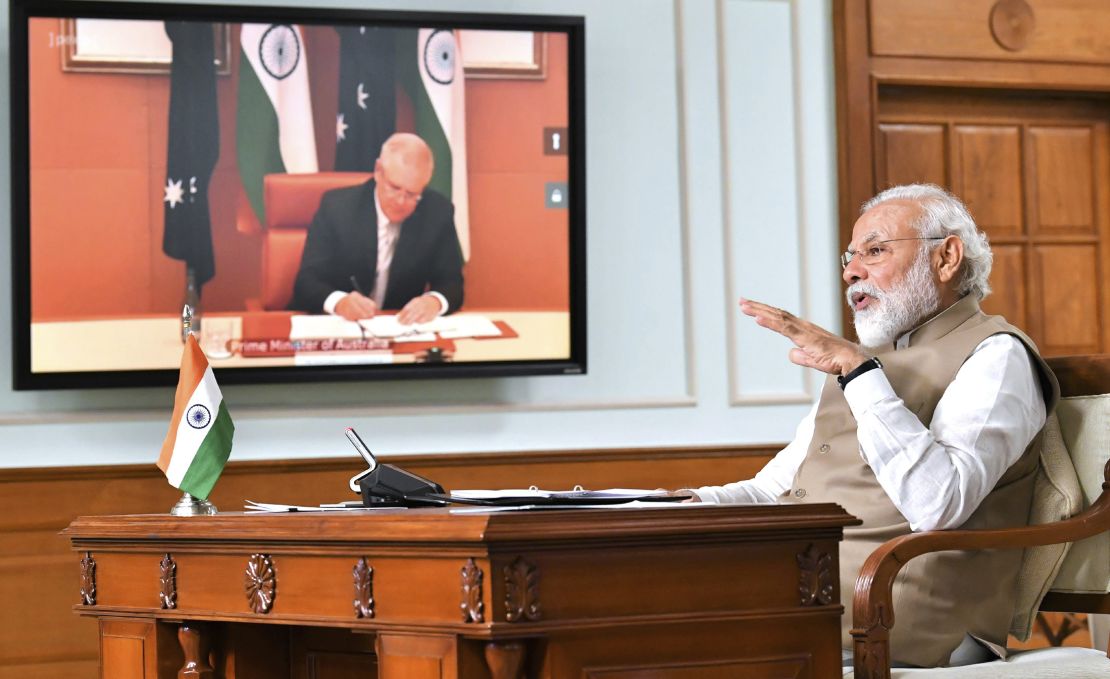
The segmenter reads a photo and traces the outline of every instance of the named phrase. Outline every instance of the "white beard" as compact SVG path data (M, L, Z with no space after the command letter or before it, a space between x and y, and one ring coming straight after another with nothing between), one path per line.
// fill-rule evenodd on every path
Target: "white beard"
M863 293L872 297L878 302L860 311L854 311L854 325L861 345L871 348L892 344L899 336L915 327L938 310L940 303L939 291L932 274L927 248L922 248L910 269L902 280L886 292L865 281L858 281L849 286L846 295L850 306L853 294Z

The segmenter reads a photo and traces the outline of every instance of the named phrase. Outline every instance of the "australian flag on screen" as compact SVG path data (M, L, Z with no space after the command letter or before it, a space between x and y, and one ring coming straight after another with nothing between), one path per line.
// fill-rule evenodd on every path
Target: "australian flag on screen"
M340 171L372 171L382 144L395 130L396 122L395 67L395 29L353 26L337 28L340 38L339 98L336 126L336 153L335 170Z
M168 257L184 261L193 270L197 286L202 285L214 276L215 269L208 198L209 181L219 154L219 132L212 24L202 22L166 21L165 30L173 44L168 133L167 176L163 187L164 217L163 250Z

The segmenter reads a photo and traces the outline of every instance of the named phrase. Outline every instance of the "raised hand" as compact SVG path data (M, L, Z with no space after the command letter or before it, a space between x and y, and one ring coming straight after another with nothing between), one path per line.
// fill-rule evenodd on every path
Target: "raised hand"
M757 324L781 334L796 345L790 350L789 359L795 364L816 369L831 374L844 375L860 365L870 357L860 349L859 345L832 333L815 324L795 316L784 310L763 303L741 298L740 307L743 313L754 318Z

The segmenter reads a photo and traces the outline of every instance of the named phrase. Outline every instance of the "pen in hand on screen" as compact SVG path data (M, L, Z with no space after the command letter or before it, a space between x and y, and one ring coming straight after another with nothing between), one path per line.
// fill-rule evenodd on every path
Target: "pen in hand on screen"
M355 276L351 275L349 279L352 286L353 291L356 292L365 297L367 296L359 284ZM361 322L355 321L359 328L362 340L367 340L366 331Z

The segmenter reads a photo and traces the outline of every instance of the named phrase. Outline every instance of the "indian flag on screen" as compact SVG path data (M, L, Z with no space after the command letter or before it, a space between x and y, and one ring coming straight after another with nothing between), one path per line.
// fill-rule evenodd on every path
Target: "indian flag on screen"
M466 147L465 103L465 80L456 31L436 29L420 29L414 32L404 31L397 39L397 80L412 101L415 131L428 145L434 154L435 170L429 186L449 199L455 207L455 222L464 260L469 260L470 250Z
M304 38L299 26L287 24L242 24L240 38L242 51L239 72L237 122L236 132L238 165L244 189L257 217L264 223L263 178L268 173L312 173L318 170Z
M211 368L194 336L190 334L187 339L183 355L173 414L157 465L165 474L171 485L200 499L206 499L220 475L232 449L234 427Z

